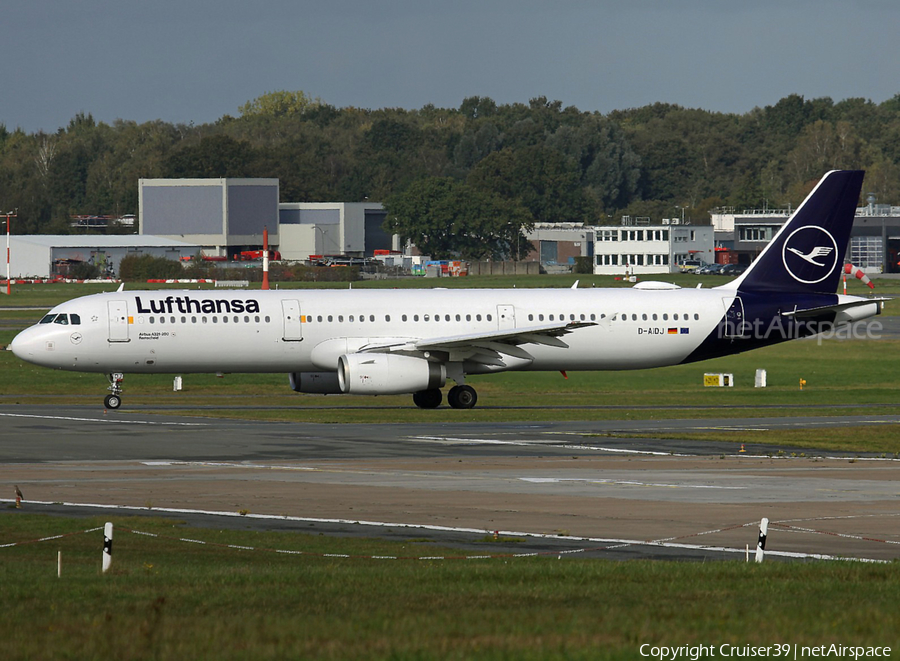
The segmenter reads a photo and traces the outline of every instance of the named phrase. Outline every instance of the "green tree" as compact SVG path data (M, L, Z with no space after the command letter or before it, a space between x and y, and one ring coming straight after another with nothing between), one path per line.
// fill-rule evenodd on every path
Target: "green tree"
M311 99L302 91L289 91L280 90L267 93L240 106L239 111L243 117L256 116L264 116L276 118L288 116L296 117L324 104L319 98Z
M384 201L386 213L385 229L412 241L419 250L436 258L505 259L527 253L532 248L523 235L533 227L533 219L524 208L513 202L474 188L450 178L428 178L414 183L405 192L394 195Z
M474 166L467 179L467 184L478 190L488 192L521 204L538 222L582 221L592 219L592 210L580 182L580 174L574 161L565 157L557 150L541 145L535 145L515 150L507 148L489 155Z

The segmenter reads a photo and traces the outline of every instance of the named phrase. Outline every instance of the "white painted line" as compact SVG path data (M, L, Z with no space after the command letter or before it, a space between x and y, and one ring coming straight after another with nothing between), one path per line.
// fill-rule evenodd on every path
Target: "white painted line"
M717 489L731 490L744 490L749 487L735 486L728 486L684 484L648 483L633 481L604 479L582 478L539 478L521 477L520 480L529 482L538 483L582 482L587 483L620 485L629 486L653 487L674 488Z
M133 424L163 426L209 426L208 423L178 422L155 421L124 420L112 418L88 418L65 416L57 416L30 414L0 413L0 416L52 420L84 422L94 422L108 424Z

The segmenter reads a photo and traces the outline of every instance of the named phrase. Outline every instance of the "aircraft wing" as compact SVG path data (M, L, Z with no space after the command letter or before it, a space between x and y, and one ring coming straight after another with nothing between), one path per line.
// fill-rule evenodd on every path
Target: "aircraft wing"
M379 345L371 345L361 348L360 352L400 352L420 355L427 352L443 352L449 354L449 361L471 360L487 364L503 366L501 354L529 361L534 358L521 345L533 344L564 348L569 347L560 337L580 328L595 326L597 322L569 322L567 323L550 324L417 340Z

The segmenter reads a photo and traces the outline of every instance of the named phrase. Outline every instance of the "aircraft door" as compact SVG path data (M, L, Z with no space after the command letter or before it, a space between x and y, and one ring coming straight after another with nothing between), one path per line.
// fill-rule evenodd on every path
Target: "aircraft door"
M739 296L732 298L722 298L725 309L725 322L724 337L730 339L747 337L749 329L748 325L745 321L743 302Z
M126 301L109 301L108 306L109 342L129 342L129 320Z
M282 300L283 320L283 341L302 341L302 320L300 314L300 304L298 300Z
M499 330L515 329L516 327L515 309L513 305L498 305L497 308L498 326Z

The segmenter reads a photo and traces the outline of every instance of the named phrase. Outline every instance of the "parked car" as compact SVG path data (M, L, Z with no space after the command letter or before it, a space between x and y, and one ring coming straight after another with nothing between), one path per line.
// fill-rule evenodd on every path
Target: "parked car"
M721 270L720 274L726 276L736 276L742 274L747 269L747 265L735 264L726 264Z
M699 275L718 275L725 266L721 264L709 264L698 269L694 272Z

